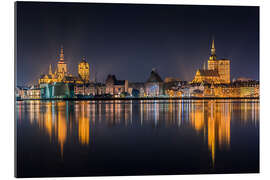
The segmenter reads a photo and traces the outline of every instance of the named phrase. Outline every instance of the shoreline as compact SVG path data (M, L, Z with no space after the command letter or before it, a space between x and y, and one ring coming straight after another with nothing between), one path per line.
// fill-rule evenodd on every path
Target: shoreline
M226 99L231 100L235 99L237 100L241 99L242 100L248 100L252 99L257 100L261 99L258 97L144 97L142 98L48 98L30 99L16 99L16 101L28 101L32 100L43 101L53 101L57 100L68 101L108 101L119 100L123 101L136 100L228 100Z

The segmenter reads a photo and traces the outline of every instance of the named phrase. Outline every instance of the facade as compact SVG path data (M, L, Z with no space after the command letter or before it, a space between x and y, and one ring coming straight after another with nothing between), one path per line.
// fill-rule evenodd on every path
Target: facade
M15 90L16 95L16 99L20 100L21 99L26 99L27 97L27 91L28 89L24 87L19 87L17 86Z
M67 64L64 59L64 51L62 45L61 47L59 60L57 64L57 70L55 74L61 79L64 78L65 75L67 75Z
M128 80L117 80L115 75L113 75L109 74L107 77L105 84L106 84L106 94L109 94L115 97L120 97L121 93L127 93L128 91Z
M146 82L145 85L145 95L148 97L154 97L162 95L164 95L163 82L163 81L155 69L154 68L151 72L150 76Z
M31 88L28 90L27 91L26 95L28 99L40 99L41 97L41 89L39 88Z
M187 82L186 81L182 81L179 79L174 78L169 80L167 79L169 78L165 78L163 86L164 90L165 96L170 97L182 97L184 93L182 89L187 85Z
M26 99L40 99L41 97L41 95L42 89L36 86L32 86L27 88L26 87L22 88L23 87L16 87L16 98L17 100Z
M46 84L42 84L40 85L41 93L41 98L49 99L54 98L74 98L74 85L73 83L55 82L54 83Z
M257 81L248 81L244 82L238 81L233 83L225 84L205 84L197 85L193 84L188 88L190 92L190 96L197 97L246 97L259 97L259 82ZM201 91L201 94L197 92Z
M104 84L100 83L89 83L85 84L76 84L74 88L74 94L78 97L83 96L87 96L94 97L92 96L102 95L106 93L106 86Z
M89 81L90 75L89 66L89 65L86 61L84 56L82 60L79 64L78 67L78 74L81 79L84 83L88 83Z
M128 92L130 95L135 96L135 95L139 97L144 97L145 95L145 83L141 82L131 82L133 83L129 83L128 86ZM136 93L134 92L138 92L138 94Z
M202 82L212 84L210 83L219 84L226 84L230 83L230 60L226 59L220 59L218 60L216 56L216 51L214 43L214 39L212 42L211 50L211 54L208 61L208 69L198 69L192 82L190 83L200 83Z
M194 83L211 83L209 84L213 83L218 84L222 83L220 81L220 76L217 70L210 70L198 69L195 76L193 81L191 82Z
M230 83L230 60L225 59L222 59L218 60L209 60L208 63L208 69L213 70L219 71L218 72L218 73L220 77L220 82L223 83ZM216 69L213 68L217 67L216 68ZM217 64L215 65L212 64Z

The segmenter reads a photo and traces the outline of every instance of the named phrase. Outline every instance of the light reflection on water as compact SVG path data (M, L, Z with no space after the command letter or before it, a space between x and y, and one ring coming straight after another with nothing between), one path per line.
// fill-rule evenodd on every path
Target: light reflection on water
M240 126L259 126L259 104L258 100L241 100L241 102L236 100L166 100L118 101L114 101L21 101L17 102L17 112L18 128L23 123L29 123L31 128L38 128L41 133L45 136L47 135L51 143L57 143L59 147L59 156L65 156L65 146L68 138L77 137L77 142L84 146L92 145L95 140L94 128L98 126L129 128L141 128L145 127L160 128L181 128L194 130L198 137L203 137L202 141L207 144L210 155L209 156L214 167L217 148L220 150L230 150L231 138L231 129L232 123L240 124ZM233 118L234 114L240 114L240 118Z

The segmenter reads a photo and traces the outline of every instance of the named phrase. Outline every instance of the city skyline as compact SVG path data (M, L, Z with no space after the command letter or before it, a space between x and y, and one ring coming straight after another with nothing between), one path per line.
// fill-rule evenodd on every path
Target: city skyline
M259 6L171 5L145 4L44 2L22 2L15 2L15 85L14 92L15 104L14 109L15 127L15 178L40 177L111 176L205 174L260 173L260 107L259 46Z
M48 3L26 3L22 4L18 3L18 34L17 39L18 43L17 60L17 85L24 85L30 82L36 81L41 73L47 73L49 64L56 64L61 43L65 50L65 59L72 74L76 74L78 61L79 63L84 55L91 67L97 74L97 80L103 82L108 74L114 74L120 79L126 79L136 82L145 82L153 67L157 69L162 78L173 77L188 81L192 80L197 69L202 67L209 57L211 41L214 35L218 58L226 58L231 60L231 79L240 77L244 77L259 80L259 34L258 30L259 8L255 7L195 6L148 5L98 4L84 3L80 4L66 3L58 3L54 4ZM181 16L179 23L175 21L182 13L186 13L185 19ZM228 12L225 17L221 16L224 11ZM253 14L246 17L247 12ZM89 72L92 80L93 72ZM211 29L211 23L216 26ZM52 13L45 15L47 11ZM28 17L35 13L34 17ZM75 20L73 25L71 19ZM68 12L72 12L72 17ZM127 17L122 17L123 13ZM206 29L196 29L202 27ZM30 25L35 22L34 26ZM217 14L215 16L209 14Z

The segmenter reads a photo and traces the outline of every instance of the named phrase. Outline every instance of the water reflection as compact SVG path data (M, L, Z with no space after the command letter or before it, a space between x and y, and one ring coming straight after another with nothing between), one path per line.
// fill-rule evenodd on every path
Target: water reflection
M78 120L78 132L79 142L84 145L85 145L89 144L89 140L90 122L90 113L89 104L83 103L81 105L80 114ZM95 114L94 112L93 114Z
M153 100L129 101L43 101L25 101L17 102L17 119L20 124L24 123L29 124L31 128L38 128L43 135L48 135L51 144L57 142L59 149L59 155L63 158L64 155L65 143L69 142L75 143L79 142L80 145L87 146L94 141L94 132L96 127L100 126L110 128L117 127L140 128L144 127L159 128L178 128L179 130L188 129L195 132L197 137L201 141L207 146L213 167L215 163L217 149L222 150L229 150L231 142L231 127L233 123L239 124L242 126L258 125L259 121L259 102L253 100L252 102L247 100L239 102L234 100L208 100ZM232 118L236 114L240 114L240 118ZM21 122L23 118L26 122ZM76 138L76 142L72 140Z

